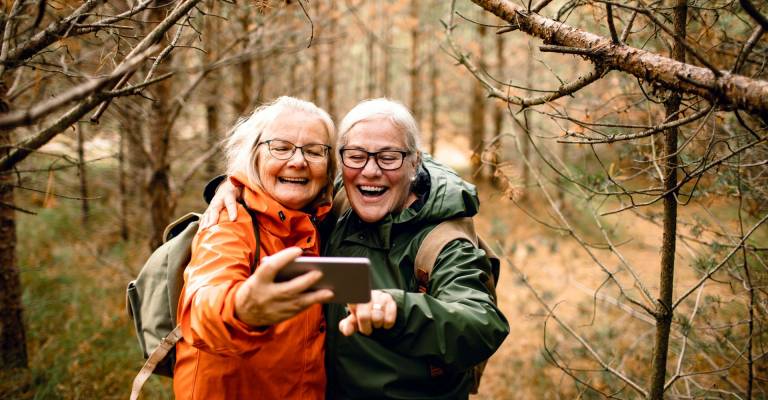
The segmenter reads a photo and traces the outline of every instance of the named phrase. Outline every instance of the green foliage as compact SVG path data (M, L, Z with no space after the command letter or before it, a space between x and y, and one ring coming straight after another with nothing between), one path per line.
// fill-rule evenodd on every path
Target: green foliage
M61 201L56 209L43 209L35 216L22 215L18 220L18 255L24 290L23 295L31 371L34 389L33 399L123 399L128 396L132 379L143 363L132 329L132 323L124 310L124 290L133 268L141 262L143 243L124 243L119 241L114 216L109 208L98 204L91 214L88 227L81 226L79 203L72 201ZM172 398L172 392L169 379L152 378L144 390L145 398Z

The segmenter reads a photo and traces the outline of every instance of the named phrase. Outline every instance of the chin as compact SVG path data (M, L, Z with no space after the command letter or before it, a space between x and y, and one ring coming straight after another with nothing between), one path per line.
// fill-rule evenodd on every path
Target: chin
M377 210L376 211L372 210L366 210L365 208L361 209L355 209L353 208L355 212L361 220L367 223L374 223L384 218L387 213L382 213Z

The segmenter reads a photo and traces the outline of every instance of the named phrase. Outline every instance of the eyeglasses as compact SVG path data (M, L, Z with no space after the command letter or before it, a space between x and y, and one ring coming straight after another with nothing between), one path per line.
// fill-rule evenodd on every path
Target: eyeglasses
M354 169L364 169L370 158L373 157L376 163L381 170L397 170L402 166L404 159L411 152L399 150L387 150L375 152L370 152L360 149L350 149L342 148L340 151L341 159L344 166Z
M300 150L305 160L309 162L322 162L326 160L330 146L323 144L309 144L302 146L297 146L291 142L275 139L260 142L257 147L263 144L267 144L270 155L279 160L287 160L292 158L298 148Z

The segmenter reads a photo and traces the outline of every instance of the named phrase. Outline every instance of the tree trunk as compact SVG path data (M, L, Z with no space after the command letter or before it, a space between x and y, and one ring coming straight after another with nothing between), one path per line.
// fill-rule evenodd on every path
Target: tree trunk
M260 56L256 60L256 69L257 79L256 98L254 104L250 105L248 111L255 106L259 106L265 103L268 98L266 91L267 86L267 82L266 78L267 74L264 58Z
M533 140L533 135L531 135L532 124L531 123L531 110L527 107L523 112L523 124L525 129L524 133L525 137L522 141L522 146L521 151L524 159L531 161L531 140ZM533 85L533 60L534 54L532 41L528 39L528 50L525 65L525 87L530 89ZM521 200L524 201L528 198L527 192L531 182L529 165L522 161L521 166L522 184L524 189L521 196ZM558 194L562 191L561 185L558 185ZM528 96L531 92L526 91Z
M472 90L472 100L470 108L470 146L472 150L471 163L471 168L477 179L480 180L484 179L482 159L482 155L484 148L485 120L485 88L479 80L474 80ZM477 29L479 47L478 56L478 63L481 71L485 71L485 65L483 45L486 33L486 27L482 25L478 24Z
M170 137L168 128L168 101L171 91L169 81L167 80L153 87L153 97L156 101L151 105L150 118L153 125L150 129L150 140L153 151L150 178L146 187L149 198L149 203L151 222L151 233L149 245L153 249L162 244L162 235L165 228L170 221L171 208L170 203L170 182L169 177L170 167L168 158Z
M420 126L421 116L421 111L419 101L420 86L419 79L419 31L420 27L419 22L419 0L411 0L410 7L411 39L411 60L409 73L410 77L410 108L418 126Z
M677 142L678 128L673 128L665 131L663 157L664 187L669 193L664 197L663 206L663 234L662 239L659 304L656 309L656 330L649 397L655 400L663 400L670 332L673 317L672 300L674 285L674 276L676 245L677 203L677 191L673 190L677 184ZM687 0L675 0L674 13L674 25L676 34L681 39L675 40L672 51L672 57L678 61L685 63L685 50L681 42L686 37ZM670 92L670 96L665 102L665 110L668 121L678 119L677 115L681 102L681 95L677 92Z
M380 36L384 42L381 45L382 60L381 83L380 87L381 87L382 96L387 97L391 96L391 65L392 63L391 58L392 56L390 48L392 41L392 28L390 27L391 21L389 13L389 0L383 0L383 5L381 2L377 1L380 10L378 13L379 17L382 21L381 33Z
M221 74L218 70L210 72L207 78L207 89L205 95L206 133L206 144L209 149L217 145L220 126L219 117L219 102L217 86L221 78ZM208 15L205 19L205 34L204 36L206 52L204 58L204 64L208 65L216 61L219 57L218 51L219 39L219 18ZM211 157L206 163L205 168L206 173L211 176L217 173L218 169L215 157ZM218 2L212 0L208 2L208 7L211 13L216 14L216 6Z
M162 235L171 218L170 165L169 155L170 143L170 104L173 92L171 78L155 84L150 89L154 100L150 107L149 119L151 123L149 128L150 146L152 150L150 178L146 188L150 199L149 204L151 223L151 231L149 245L153 249L162 244ZM162 75L170 71L171 56L170 55L157 67L157 76ZM160 20L165 11L161 8L152 10L153 20Z
M499 188L501 181L496 175L496 166L504 159L504 143L502 139L504 116L506 112L506 108L504 107L498 102L494 102L493 119L493 131L495 151L494 169L491 181L494 187ZM504 50L505 44L504 35L496 35L496 60L497 64L496 69L497 76L502 76L504 72L503 59L504 61Z
M84 147L85 123L81 123L78 125L77 136L78 164L78 170L80 185L81 209L82 214L81 218L83 226L87 226L88 221L89 209L88 197L87 180L85 164Z
M373 27L369 27L369 30L367 38L367 58L368 64L366 97L371 98L375 97L377 74L375 55L375 46L376 46ZM376 4L378 4L378 1L368 2L369 6L369 21L376 21Z
M289 95L293 96L297 96L298 92L297 77L297 73L299 66L299 57L293 57L289 69Z
M120 231L122 240L126 241L129 239L128 220L128 198L129 196L126 185L126 165L125 156L126 138L127 134L123 131L120 135L118 156L119 186L120 208Z
M310 100L317 105L320 106L319 102L320 98L321 70L320 48L318 42L320 31L316 26L315 31L315 35L311 50L312 60L312 76ZM314 15L319 17L321 12L320 5L320 0L316 0L314 3Z
M326 91L326 111L330 114L333 119L336 115L335 100L335 91L336 81L335 77L336 65L336 43L331 43L327 48L328 56ZM332 0L329 4L328 18L330 18L329 33L329 39L336 41L338 17L336 14L336 2Z
M128 198L143 204L145 200L140 197L144 195L142 188L146 185L148 164L146 157L143 150L145 133L145 126L142 122L147 116L144 109L137 104L133 104L132 107L128 107L123 111L126 115L123 124L125 139L125 152L126 160L127 182L128 186L127 190Z
M0 170L0 369L27 368L28 364L25 329L23 321L23 308L21 296L22 292L20 276L15 256L16 234L13 171L9 170ZM12 148L12 131L0 131L0 156L6 156ZM5 100L6 86L0 80L0 112L9 112L9 107Z
M235 109L240 116L248 112L250 107L253 82L252 67L252 62L250 57L248 57L239 64L239 68L240 82L238 99L235 105ZM240 22L243 34L247 34L251 18L250 7L244 7L241 9ZM243 44L243 50L246 51L250 48L250 39L246 39Z
M430 90L431 94L430 103L430 126L431 132L429 150L432 155L435 155L439 128L438 116L439 108L439 94L438 90L439 72L439 68L435 59L435 57L431 57L430 62Z

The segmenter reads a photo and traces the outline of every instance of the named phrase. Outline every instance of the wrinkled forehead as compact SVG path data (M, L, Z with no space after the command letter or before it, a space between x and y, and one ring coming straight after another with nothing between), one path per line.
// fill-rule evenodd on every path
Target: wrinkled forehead
M317 143L330 144L330 136L326 126L322 119L317 115L301 110L285 109L280 112L266 127L263 131L261 141L273 139L279 139L294 142L295 144L308 143Z
M345 146L350 147L358 147L371 150L388 149L404 149L407 145L406 137L404 132L385 117L370 118L359 122L352 127L346 135Z

